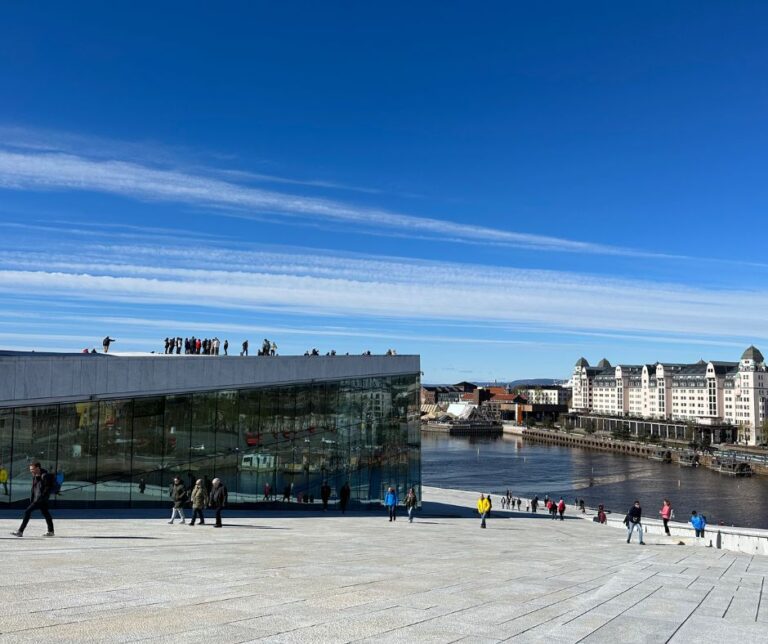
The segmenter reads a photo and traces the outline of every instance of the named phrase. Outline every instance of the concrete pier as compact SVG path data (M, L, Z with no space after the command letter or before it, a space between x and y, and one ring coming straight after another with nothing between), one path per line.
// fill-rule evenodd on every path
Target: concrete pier
M768 602L765 591L768 558L709 548L682 546L658 535L649 535L646 546L625 543L625 531L569 517L561 523L545 516L495 510L486 530L478 529L474 493L426 488L424 508L412 525L402 516L390 524L383 510L343 515L338 512L225 513L225 527L168 525L166 514L107 511L101 516L65 510L56 514L56 538L42 538L44 523L36 516L21 540L7 534L19 524L15 513L3 512L0 521L3 555L0 561L0 641L187 642L357 642L497 642L501 641L628 642L763 641L768 625Z

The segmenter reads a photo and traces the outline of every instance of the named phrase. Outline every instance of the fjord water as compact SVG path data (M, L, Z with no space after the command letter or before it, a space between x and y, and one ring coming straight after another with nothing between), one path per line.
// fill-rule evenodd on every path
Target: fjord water
M664 497L671 499L677 521L687 521L692 509L705 514L709 523L768 529L768 477L734 478L703 468L686 468L626 455L534 443L519 437L480 438L454 437L436 433L422 432L422 480L425 485L487 492L497 497L508 489L515 495L526 497L562 496L569 504L582 497L587 506L594 507L603 502L609 511L625 513L635 499L640 499L645 517L657 518Z

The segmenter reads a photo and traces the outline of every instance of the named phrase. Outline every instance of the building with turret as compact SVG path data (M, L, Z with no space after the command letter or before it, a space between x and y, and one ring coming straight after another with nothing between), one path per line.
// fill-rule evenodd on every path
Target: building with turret
M571 382L573 390L570 412L694 423L698 425L732 425L738 428L738 441L750 445L758 445L768 441L768 428L764 427L768 420L768 369L762 354L756 347L750 346L743 353L738 362L709 361L701 360L693 364L663 363L613 366L604 358L593 368L583 356L575 364Z

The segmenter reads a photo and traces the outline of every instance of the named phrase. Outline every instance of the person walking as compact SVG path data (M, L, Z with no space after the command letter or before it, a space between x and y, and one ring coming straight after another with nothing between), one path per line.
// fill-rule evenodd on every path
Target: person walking
M168 524L173 524L177 515L181 521L182 525L186 523L183 507L183 505L187 497L187 491L179 476L175 476L169 490L169 496L173 502L171 518Z
M417 499L415 491L412 486L408 491L405 500L405 505L408 515L408 519L409 523L413 523L413 515L417 505Z
M140 494L144 494L145 492L146 487L146 483L144 478L140 478L138 485L138 490Z
M385 506L388 508L389 518L389 522L396 521L396 512L398 501L397 494L395 488L390 486L387 491L384 501Z
M242 350L240 354L242 356L248 356L248 340L244 340L242 344Z
M224 356L226 356L228 355L228 351L229 345L228 339L225 339L225 340L223 344Z
M517 507L518 513L521 509L521 498L518 497L517 500Z
M538 496L534 496L534 497L531 501L531 509L532 513L537 513L538 502L539 502Z
M343 514L345 513L351 496L351 489L348 482L345 482L341 489L339 494L340 508Z
M192 504L193 514L191 521L189 525L194 526L197 518L199 518L201 526L205 524L205 520L203 510L209 504L209 499L203 479L198 479L195 484L190 496Z
M488 508L487 517L490 518L492 509L492 502L491 495L487 493L486 498L488 502Z
M705 535L706 519L703 515L699 514L694 510L691 514L690 522L694 529L696 538L703 538Z
M627 543L630 543L632 534L636 529L638 532L640 545L645 545L643 540L642 513L640 502L636 500L626 515L624 522L628 530Z
M268 481L264 485L264 491L263 500L267 501L271 501L272 491L271 485Z
M671 504L669 500L664 498L662 507L659 512L660 516L661 516L665 532L667 536L670 536L670 532L669 528L668 523L671 518L672 514L672 508Z
M38 509L45 519L47 527L47 532L42 536L51 537L55 536L53 520L48 508L49 498L53 490L55 483L55 477L46 470L42 468L39 462L35 462L29 465L29 470L32 476L32 481L30 499L30 503L26 509L19 529L11 533L13 536L22 537L24 532L33 512Z
M0 483L3 487L3 494L8 497L8 470L4 467L0 467Z
M556 508L559 515L560 520L563 521L564 519L564 513L566 508L566 504L562 498L560 498Z
M214 528L222 528L221 512L223 508L227 506L228 496L228 492L226 487L222 482L220 478L214 478L212 482L212 488L209 501L210 507L215 510L215 521Z
M105 354L108 353L111 343L117 341L109 336L106 336L103 340L102 344L103 346L103 350Z
M327 481L324 481L320 489L322 505L323 511L327 511L328 507L329 500L331 495L331 488Z
M607 518L606 513L604 509L604 505L599 503L597 517L598 523L602 524L606 524L607 522Z
M486 528L486 521L490 507L488 500L482 492L477 502L477 510L480 515L481 519L481 528L484 529Z

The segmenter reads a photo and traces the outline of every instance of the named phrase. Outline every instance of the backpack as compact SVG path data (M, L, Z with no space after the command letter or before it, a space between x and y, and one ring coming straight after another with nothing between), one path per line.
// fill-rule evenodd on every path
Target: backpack
M59 480L59 478L55 475L47 471L45 476L47 476L50 483L50 494L57 495L61 493L61 489L63 480Z

